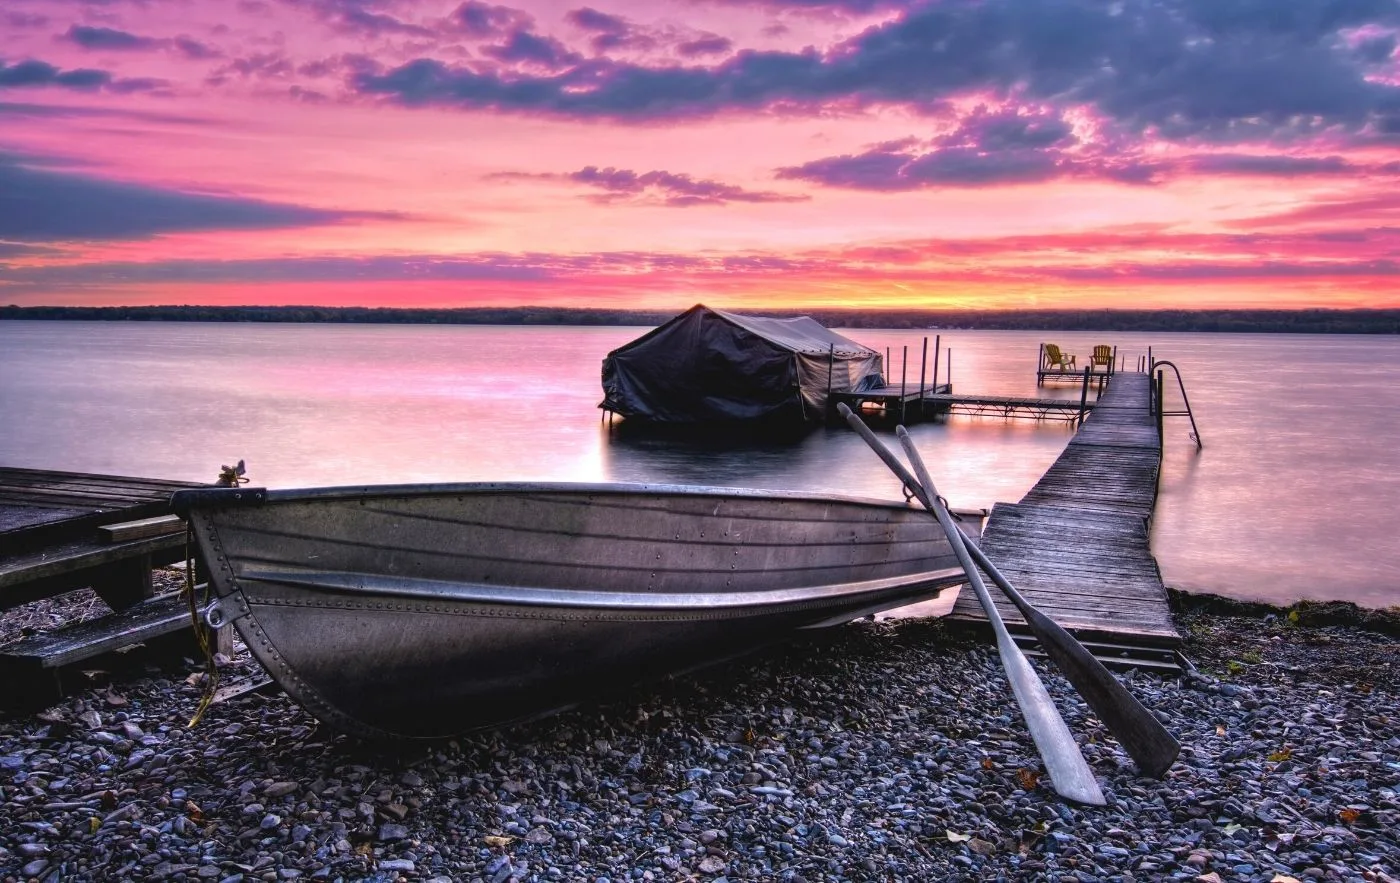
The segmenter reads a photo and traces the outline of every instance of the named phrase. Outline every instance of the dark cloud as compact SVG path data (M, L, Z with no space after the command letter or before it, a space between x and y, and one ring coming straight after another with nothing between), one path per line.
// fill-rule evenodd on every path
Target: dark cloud
M1214 0L1125 0L1112 4L1089 0L946 0L915 6L825 52L741 52L714 66L643 65L612 59L593 59L574 70L544 77L452 67L437 59L419 58L381 76L357 77L352 88L410 105L428 104L623 120L708 116L723 111L893 105L924 113L940 110L950 98L976 93L1034 103L1094 106L1128 133L1156 132L1171 139L1204 138L1237 141L1307 136L1334 126L1351 132L1400 130L1400 88L1373 77L1347 37L1355 28L1400 26L1400 5L1391 0L1247 0L1222 4ZM600 29L598 36L619 37L616 16L576 9L575 17ZM785 5L873 11L875 3L801 3Z
M0 240L25 243L146 238L157 234L197 230L268 229L323 225L375 216L324 210L236 197L193 193L107 180L94 176L40 167L29 158L0 154Z
M295 67L292 61L280 51L271 51L234 59L221 66L211 74L206 81L213 85L219 85L227 81L231 74L243 79L284 80L294 73Z
M171 40L170 45L179 53L190 60L203 60L223 57L223 53L214 47L186 36L179 36Z
M435 32L423 26L404 21L386 13L371 11L356 7L335 9L329 17L332 23L337 29L347 32L375 36L392 35L433 36Z
M715 35L708 35L680 43L677 47L677 51L683 58L697 58L705 55L726 54L733 49L732 41L727 38Z
M1185 163L1192 171L1209 175L1230 175L1272 177L1302 177L1361 174L1364 170L1338 156L1310 157L1283 155L1211 154L1189 158Z
M577 27L593 34L590 43L595 52L601 53L618 49L647 50L655 48L658 44L657 37L620 16L601 12L588 6L568 12L566 19Z
M542 37L524 30L517 30L510 33L503 44L482 47L482 53L500 61L512 64L535 64L552 70L579 64L583 59L581 55L568 49L562 42L551 37Z
M108 71L86 68L63 70L46 62L35 60L27 60L12 64L0 61L0 90L12 88L52 86L83 91L101 90L120 94L141 91L158 91L169 85L164 81L151 78L116 78Z
M139 36L125 31L104 27L93 27L73 24L64 35L67 40L87 49L125 51L144 51L159 48L164 41L153 38Z
M569 11L566 15L566 19L577 27L593 32L609 34L622 34L629 30L628 22L623 17L602 12L590 7L584 7Z
M481 38L502 36L509 31L528 28L533 25L533 17L524 11L504 6L485 3L478 0L468 0L456 8L451 17L452 21L461 32L468 36Z
M626 199L653 202L674 207L687 207L703 205L721 205L732 202L763 203L806 201L809 197L765 191L753 191L711 180L697 180L688 175L662 171L638 172L610 167L600 169L594 165L566 175L568 180L602 189L607 192L596 199L605 202L614 202Z

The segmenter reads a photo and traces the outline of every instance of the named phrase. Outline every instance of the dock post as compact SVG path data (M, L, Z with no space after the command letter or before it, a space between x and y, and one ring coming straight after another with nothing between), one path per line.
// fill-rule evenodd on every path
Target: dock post
M904 345L903 350L901 379L900 416L901 423L906 422L906 410L907 398L906 394L907 382L907 370L908 346Z
M947 352L947 378L946 382L949 388L950 395L952 391L952 386L951 379L952 375L951 368L951 363L952 353L951 346Z
M1109 365L1109 375L1115 373L1118 362L1118 349L1116 344L1113 349L1113 355Z
M1084 369L1084 374L1081 392L1081 397L1077 421L1078 426L1082 426L1085 420L1087 407L1087 397L1091 381L1092 367L1087 364Z
M1157 369L1155 379L1156 420L1159 442L1159 446L1164 438L1164 427L1163 423L1164 413L1164 403L1163 399L1164 383L1164 371Z
M1045 363L1044 346L1043 342L1038 345L1038 355L1036 373L1038 386L1043 386L1044 375L1043 371Z
M919 416L920 420L924 419L924 411L925 387L927 364L928 338L924 335L922 343L921 368L919 391Z
M935 346L932 383L933 391L936 395L939 391L938 387L939 369L940 350L941 342L941 335L935 335Z
M832 408L831 400L834 365L834 343L830 343L829 347L828 378L827 383L825 408L826 414L824 415L825 419L830 420Z

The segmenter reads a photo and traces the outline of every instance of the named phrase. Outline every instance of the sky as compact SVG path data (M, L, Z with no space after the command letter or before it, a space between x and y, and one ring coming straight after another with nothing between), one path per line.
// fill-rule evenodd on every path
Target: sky
M615 0L492 3L481 0L6 0L0 8L0 303L26 305L275 304L413 307L538 306L682 309L696 302L733 309L975 309L1400 307L1400 0Z

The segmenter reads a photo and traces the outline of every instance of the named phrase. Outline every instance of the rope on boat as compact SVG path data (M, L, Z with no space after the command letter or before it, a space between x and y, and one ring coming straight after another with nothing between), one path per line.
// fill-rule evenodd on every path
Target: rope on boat
M192 728L197 725L213 701L218 684L219 676L206 625L202 622L196 598L196 588L194 578L195 569L193 521L187 525L185 556L185 565L186 577L183 592L188 604L192 625L198 645L204 657L206 666L206 679L203 694L195 712L186 727ZM206 585L206 602L208 590Z

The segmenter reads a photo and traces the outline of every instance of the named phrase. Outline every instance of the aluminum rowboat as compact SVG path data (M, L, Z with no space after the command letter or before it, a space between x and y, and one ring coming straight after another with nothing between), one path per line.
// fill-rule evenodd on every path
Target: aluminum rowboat
M803 628L823 627L935 596L965 578L938 523L917 507L887 502L797 493L661 485L476 483L277 490L238 488L177 491L171 505L189 518L215 597L206 615L212 623L230 622L268 673L311 714L331 727L369 737L442 737L555 712L606 689L678 672L754 650Z

